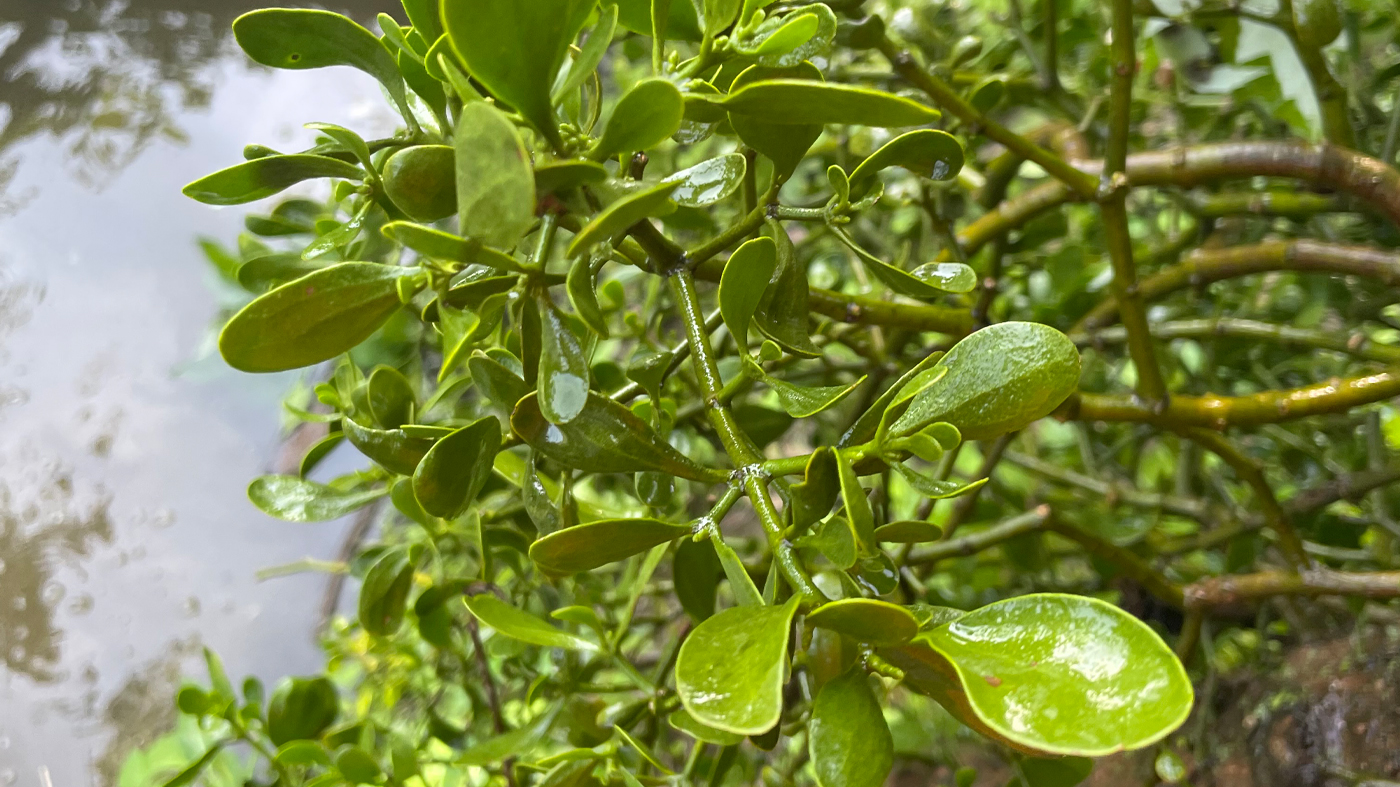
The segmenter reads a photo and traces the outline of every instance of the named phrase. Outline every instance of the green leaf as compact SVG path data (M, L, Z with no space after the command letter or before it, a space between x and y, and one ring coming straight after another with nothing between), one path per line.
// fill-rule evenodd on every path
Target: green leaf
M374 171L374 164L371 153L367 144L360 135L352 130L335 124L316 122L304 124L307 129L317 131L331 138L331 140L353 156L368 171ZM317 146L321 152L330 152L323 146Z
M219 335L219 351L230 366L246 372L272 372L311 366L350 350L371 336L400 306L397 285L399 277L413 273L414 269L364 262L344 262L320 270L280 286L253 300L232 317Z
M678 189L680 184L663 182L630 194L612 203L595 217L575 235L567 249L566 256L572 258L582 254L595 244L609 241L638 222L648 218L667 215L676 209L676 203L669 198Z
M499 249L511 249L535 222L536 195L529 154L514 126L497 108L485 102L470 102L461 109L455 137L456 185L460 232ZM444 10L450 17L452 9L467 8L468 4L448 3ZM489 5L495 5L502 0L490 0ZM521 0L532 5L537 0Z
M674 554L672 575L675 595L685 611L697 622L705 620L715 613L716 595L719 582L724 573L712 541L707 539L699 541L684 539L679 544Z
M249 57L260 64L283 69L310 69L341 65L354 67L369 74L382 83L405 118L410 119L412 114L408 106L403 79L392 53L378 38L357 23L343 15L321 10L270 8L250 12L239 17L233 23L234 38Z
M841 492L846 518L857 547L857 553L861 558L879 554L879 548L874 536L874 515L865 491L861 485L847 457L838 451L836 456Z
M864 376L847 386L807 387L795 385L767 374L748 356L743 356L747 367L755 371L755 375L776 394L784 411L796 418L805 418L813 416L836 405L868 379Z
M597 645L553 626L545 621L504 602L490 594L481 594L466 598L467 609L483 623L505 636L538 646L574 650L594 651L598 649Z
M1092 598L1059 594L1033 594L990 604L926 632L904 647L881 650L881 655L905 672L907 685L936 699L967 725L1023 752L1036 755L1097 757L1151 745L1172 732L1188 717L1193 701L1192 684L1171 649L1147 625L1114 606Z
M950 262L935 262L920 266L913 271L905 271L900 267L883 261L863 248L841 227L830 225L832 233L864 262L869 272L896 293L916 298L927 299L941 298L945 293L964 293L976 288L978 281L975 272L966 264Z
M785 179L791 175L823 130L821 123L798 125L779 123L752 115L730 112L728 118L735 132L745 144L766 156L774 163L776 178ZM808 61L789 68L751 67L739 74L732 84L732 90L737 91L747 86L768 80L798 78L819 84L823 78L821 72ZM715 108L722 107L724 99L716 93L713 100ZM701 94L694 94L698 100L705 97ZM693 111L688 108L688 116Z
M895 463L891 465L919 494L929 499L938 500L960 496L980 487L990 480L986 478L979 479L966 483L931 478L901 463Z
M292 677L283 679L274 690L268 704L267 719L267 735L279 747L293 740L313 740L333 724L339 712L339 699L335 688L329 679L323 676L312 678Z
M675 669L676 689L684 707L696 721L713 728L741 735L760 735L776 725L782 714L782 690L788 674L788 647L789 631L800 597L795 596L783 606L737 607L721 612L701 623L691 632L680 649Z
M1005 79L998 75L994 75L981 81L970 90L967 97L967 102L977 111L985 114L996 107L1006 95L1006 84Z
M244 262L237 269L237 279L240 286L252 293L262 293L276 286L305 276L328 266L327 262L303 260L300 254L292 253L274 253L255 257Z
M667 79L653 78L640 81L620 98L598 141L588 153L594 160L603 160L621 153L648 150L666 140L679 129L684 112L684 102L679 90Z
M520 280L516 275L502 276L495 276L485 273L481 277L459 281L450 288L442 297L442 302L450 306L478 311L488 298L510 291L519 284Z
M584 84L588 77L594 74L606 54L615 34L618 18L618 7L614 5L605 5L599 14L597 22L589 33L584 45L571 64L566 76L562 80L556 82L551 92L553 103L558 104Z
M1027 758L1022 758L1016 764L1024 779L1018 777L1008 784L1008 787L1075 787L1087 779L1094 767L1094 761L1083 757ZM1186 776L1184 767L1181 776ZM1180 778L1169 781L1181 781Z
M381 366L374 369L368 378L366 396L369 412L377 426L388 429L395 429L412 422L416 411L416 398L412 385L404 375L396 369L386 366Z
M255 201L278 193L295 184L309 179L336 178L360 181L366 176L363 170L342 160L317 155L295 154L291 155L274 155L243 162L208 175L185 186L182 191L185 195L202 203L213 205L236 205Z
M704 207L718 202L736 191L742 182L747 170L747 163L743 154L731 153L706 160L666 177L663 182L680 184L670 197L683 207Z
M896 399L904 396L906 391L915 380L931 379L920 377L938 364L943 356L941 352L935 352L926 357L906 372L892 385L882 393L841 437L837 442L837 447L845 448L864 443L874 438L879 430L880 425L887 420L892 422L904 413L903 409L892 412ZM908 392L911 397L916 392Z
M434 445L436 439L451 432L445 428L435 433L436 437L432 438L411 435L402 428L386 430L365 427L350 419L342 419L342 428L351 444L367 457L390 471L401 475L412 476L422 459Z
M701 28L706 38L712 38L721 33L733 23L741 8L742 0L694 0Z
M566 290L570 301L581 320L598 336L605 339L609 337L610 332L598 301L593 268L587 258L579 258L572 263L566 279Z
M374 784L381 780L382 772L373 756L358 746L346 745L341 748L336 757L335 763L337 769L346 780L352 784Z
M806 625L824 628L836 631L857 641L882 646L893 646L908 642L918 633L919 627L916 617L904 607L875 599L859 598L851 598L829 602L807 614Z
M939 540L942 536L943 531L940 527L929 522L918 520L900 520L877 527L874 533L876 540L880 542L909 544L930 542Z
M653 470L693 480L717 483L727 478L727 472L700 466L674 449L628 408L591 391L581 412L567 424L554 425L544 417L535 394L528 395L519 401L511 417L512 428L524 441L543 455L568 467L595 473L628 473Z
M811 525L829 514L838 496L840 480L836 457L833 449L827 446L819 446L809 457L802 482L792 485L790 493L791 499L793 536L800 536Z
M762 333L790 353L804 357L818 358L822 352L812 343L809 331L809 287L805 270L797 258L795 248L785 229L776 220L770 220L767 231L777 244L778 262L755 316L753 323Z
M653 547L692 534L691 528L644 518L607 519L577 525L553 532L534 542L529 549L530 558L547 574L557 578L588 571L645 551Z
M881 787L890 773L894 751L893 740L879 704L870 688L869 679L861 666L856 666L823 685L813 703L809 731L808 746L817 783L822 787Z
M183 787L194 782L222 751L227 741L217 741L210 746L200 757L173 777L163 783L162 787Z
M865 195L876 182L879 172L893 166L901 167L919 176L944 181L954 179L964 164L964 152L961 144L955 137L941 130L921 129L898 136L881 147L859 164L849 177L852 196L857 199Z
M307 740L292 740L278 748L274 761L280 764L290 766L301 766L314 765L329 766L331 761L323 746L318 742Z
M699 42L703 36L695 6L691 0L671 0L665 35L665 39ZM619 11L619 22L622 27L645 36L652 36L653 31L651 14L652 0L620 0L617 4Z
M579 186L602 181L608 177L608 171L602 164L593 161L573 159L543 163L536 166L534 172L536 192L541 195L565 191Z
M492 358L478 351L468 361L468 368L475 384L485 398L509 410L513 410L518 402L530 393L531 389L521 376Z
M400 0L410 24L416 32L420 33L425 41L431 42L437 40L443 33L441 26L439 0Z
M413 583L414 564L408 549L396 548L385 552L368 570L361 587L358 604L358 618L363 629L372 636L387 636L396 632L401 627L407 603L407 598Z
M542 296L539 305L542 341L538 383L538 399L541 411L551 423L565 424L575 419L583 410L589 396L590 370L584 346L546 296Z
M941 114L937 110L903 97L861 87L790 78L786 79L769 79L748 83L727 95L721 103L731 113L755 118L767 123L782 125L850 124L878 127L895 127L921 125L937 121Z
M442 438L425 455L413 475L413 492L424 511L445 519L454 519L461 515L476 498L491 475L494 458L500 449L502 435L499 421L494 416L487 416Z
M948 375L916 396L906 412L893 424L892 433L898 435L913 433L935 422L947 422L958 428L965 439L984 440L1019 429L1051 412L1079 387L1080 359L1076 347L1064 334L1046 325L1023 322L1005 322L986 327L961 340L937 364L949 368Z
M746 242L733 252L724 267L719 288L719 304L722 318L739 347L747 350L749 324L774 275L777 264L777 244L769 237L760 237Z
M562 144L551 104L550 92L568 50L595 5L594 0L475 0L471 2L447 2L442 7L443 25L454 48L473 76L497 97L512 106L556 148Z
M803 13L770 18L764 21L756 30L753 38L736 43L735 50L750 56L774 56L787 54L808 41L815 35L820 25L820 20L816 13Z
M268 515L290 522L317 522L337 519L355 511L387 494L387 489L345 491L290 475L269 475L256 478L250 484L247 491L248 496L255 506Z
M404 148L394 153L384 162L382 174L385 193L398 208L415 221L428 222L439 220L457 214L457 186L455 176L455 157L453 148L445 145L418 145Z
M724 746L736 746L744 741L744 736L706 726L697 721L689 712L683 708L673 711L667 718L667 722L672 728L684 733L699 741Z
M736 603L742 606L757 607L765 606L763 595L756 586L746 567L735 551L718 534L714 534L710 539L723 573L729 583L730 591Z

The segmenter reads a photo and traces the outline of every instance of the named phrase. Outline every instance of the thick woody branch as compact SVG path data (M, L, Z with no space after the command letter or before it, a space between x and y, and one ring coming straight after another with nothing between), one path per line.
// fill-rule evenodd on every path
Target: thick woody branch
M1186 609L1207 609L1236 606L1249 602L1276 596L1304 596L1311 597L1335 595L1352 596L1376 599L1400 598L1400 571L1365 573L1340 572L1325 568L1314 568L1297 573L1270 571L1205 579L1187 586L1183 591Z

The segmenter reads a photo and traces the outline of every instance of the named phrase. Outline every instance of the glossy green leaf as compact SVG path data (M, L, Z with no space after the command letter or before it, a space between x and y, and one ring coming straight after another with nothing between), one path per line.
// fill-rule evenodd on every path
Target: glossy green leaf
M572 263L566 279L566 290L570 301L581 320L596 334L601 338L608 338L610 333L597 297L593 267L586 258L580 258Z
M858 555L864 557L877 554L879 549L874 536L875 519L869 500L848 459L838 451L836 457L839 476L839 480L846 518L856 543Z
M858 165L849 178L852 196L857 199L865 195L876 181L879 172L889 167L900 166L919 176L941 181L954 179L964 164L964 153L961 143L952 135L940 130L922 129L901 135L882 146Z
M770 18L764 21L756 30L752 38L736 42L736 49L742 53L751 56L780 55L787 54L808 41L816 34L821 22L815 13L803 13Z
M476 386L488 400L509 410L513 410L518 402L532 390L520 375L483 353L477 352L468 361L468 367Z
M415 221L429 222L457 214L457 185L455 175L455 159L453 147L443 145L420 145L403 148L392 155L384 162L382 173L385 192L397 207Z
M857 641L882 646L900 645L911 640L918 632L919 626L915 616L904 607L875 599L859 598L851 598L829 602L817 608L806 616L807 625L834 630Z
M703 207L716 203L734 193L741 185L747 169L747 162L742 154L731 153L706 160L668 176L662 181L678 183L678 187L670 196L682 207Z
M566 466L594 473L628 473L651 470L699 481L718 482L728 477L724 471L701 467L674 449L628 408L596 393L589 393L584 407L574 419L563 425L552 424L542 413L536 396L532 394L520 400L511 417L512 428L524 441L545 456Z
M918 520L900 520L877 527L874 532L876 540L880 542L909 544L930 542L939 540L942 536L943 531L940 527L929 522Z
M566 256L571 257L579 256L595 244L609 241L638 222L648 218L667 215L676 209L676 203L669 198L679 187L679 183L662 182L631 194L615 201L596 216L575 235L567 249Z
M866 88L800 79L767 79L744 85L731 93L721 102L730 113L753 117L767 123L783 125L849 124L879 127L895 127L921 125L937 121L941 114L935 109L903 97Z
M746 242L732 253L724 268L719 288L719 304L722 318L740 348L747 349L749 327L754 314L774 275L777 264L777 245L770 237L760 237Z
M253 258L239 265L236 273L239 284L247 290L254 293L262 293L276 286L305 276L328 266L325 262L303 260L300 254L293 253L272 253Z
M774 164L776 177L785 178L791 174L823 131L822 123L796 125L775 122L758 116L740 113L729 113L728 118L735 131L743 142L770 159ZM804 62L792 67L784 69L754 66L743 71L733 82L732 90L740 90L746 86L769 80L798 78L820 83L823 74L810 63ZM723 99L716 90L713 107L721 108Z
M366 396L370 414L377 426L387 429L395 429L412 422L416 412L416 396L411 384L403 374L393 367L381 366L373 370L368 379L366 391Z
M809 731L808 746L817 783L822 787L881 787L892 769L894 750L893 740L879 704L870 688L870 679L858 665L823 685L813 703Z
M293 476L279 475L268 475L256 478L249 485L247 493L253 504L266 514L290 522L316 522L332 520L345 516L384 496L388 490L384 488L346 491Z
M667 722L672 728L682 732L701 742L715 744L721 746L736 746L744 740L744 736L707 726L697 721L689 712L682 708L672 712L667 718Z
M914 393L910 392L897 412L890 412L896 400L903 396L915 380L926 380L932 378L920 377L936 366L943 356L942 352L934 352L917 363L881 394L840 438L837 443L837 447L849 447L869 441L876 436L882 422L892 423L904 412Z
M292 740L308 740L316 738L334 723L339 711L339 699L335 688L329 679L323 676L312 678L284 678L274 690L269 700L267 714L267 733L274 745L281 746Z
M588 153L593 159L602 160L625 152L644 151L654 147L667 139L679 129L684 111L684 103L679 90L667 79L653 78L640 81L620 98L598 141Z
M994 603L923 633L905 647L881 650L882 655L906 672L906 685L933 697L971 727L1028 754L1095 757L1149 746L1172 732L1188 717L1193 701L1192 684L1171 649L1144 623L1110 604L1091 598L1058 594L1035 594Z
M741 8L742 0L694 0L701 29L707 38L711 38L721 33L734 22Z
M595 72L605 56L615 34L618 18L618 8L616 4L603 6L594 26L589 32L584 45L571 64L566 76L561 80L556 82L551 92L555 105L583 85L586 80Z
M486 102L470 102L462 108L458 121L455 139L456 187L460 232L499 249L511 249L535 222L535 186L529 155L517 130L500 111ZM445 9L465 7L460 3L449 3Z
M472 347L488 337L500 324L504 314L507 297L502 292L484 298L475 313L457 309L445 303L437 303L438 328L442 336L443 359L438 378L439 383L446 380L462 361L466 360Z
M608 177L608 171L602 164L593 161L574 159L569 159L538 164L534 170L536 192L541 195L565 191L579 186L602 181Z
M316 122L304 124L305 128L316 131L330 138L333 144L338 146L351 155L368 171L373 170L374 164L368 145L360 135L352 130L335 124ZM324 146L318 146L319 151L323 153L328 152Z
M353 165L337 159L317 155L295 154L268 156L237 164L201 178L185 186L182 191L185 195L202 203L213 205L234 205L247 203L274 195L297 183L310 179L335 178L359 181L365 177L364 171Z
M421 34L424 40L431 43L439 38L443 33L441 25L439 0L400 0L412 28Z
M532 544L529 551L530 558L548 575L562 577L590 570L643 552L653 547L692 534L691 528L645 518L607 519L577 525L550 533Z
M358 618L362 628L372 636L387 636L393 634L401 627L406 607L408 594L412 588L414 565L408 549L398 548L387 551L370 567L361 586L358 604Z
M582 412L589 396L590 372L586 351L578 336L574 334L559 312L547 298L542 298L540 303L541 333L542 341L538 383L538 399L541 412L552 424L567 424Z
M453 432L433 445L419 464L413 475L413 492L424 510L433 515L446 519L453 519L461 515L476 498L491 475L494 457L500 449L502 436L499 421L494 417L488 416Z
M946 292L961 293L968 292L975 288L978 282L975 272L966 264L949 262L938 262L925 264L912 271L907 271L896 265L885 262L866 250L842 228L833 226L831 232L860 258L869 272L896 293L916 298L927 299L941 298Z
M762 594L754 583L747 568L734 550L721 537L712 537L710 541L720 565L722 571L728 581L731 594L738 605L760 608L766 605Z
M477 278L460 281L452 285L442 297L443 302L454 307L478 311L488 298L508 292L519 284L520 278L514 275L496 276L488 272Z
M247 55L260 64L283 69L310 69L341 65L354 67L371 75L383 85L406 118L411 117L402 76L392 54L377 37L348 17L333 12L307 9L268 8L250 12L239 17L233 23L234 38Z
M219 336L219 350L228 364L238 370L252 372L273 372L309 366L345 353L372 335L400 305L396 281L413 270L375 263L347 262L325 268L278 287L253 300L230 319Z
M805 387L796 385L766 374L754 361L746 358L746 365L755 371L756 376L776 394L780 404L784 411L796 418L805 418L813 416L838 404L857 388L865 382L865 376L846 386Z
M1076 347L1064 334L1046 325L1023 322L1003 322L982 329L961 340L938 362L949 369L947 376L915 397L907 412L894 423L892 434L909 434L935 422L947 422L958 428L965 439L982 440L1019 429L1051 412L1079 387L1080 359Z
M676 689L684 707L696 721L713 728L741 735L760 735L776 725L782 714L782 690L788 674L788 647L789 631L800 597L795 596L783 606L736 607L717 614L698 625L689 635L680 649L675 668Z
M446 2L442 7L443 25L454 48L472 75L493 94L514 108L553 144L558 147L560 139L551 104L550 91L563 64L569 46L576 37L594 6L593 0L475 0L471 2Z
M809 331L809 287L805 270L797 258L794 246L785 229L777 221L770 221L766 232L777 244L777 266L756 312L753 324L766 336L790 353L804 357L818 357L822 352L812 343Z
M812 524L829 514L838 496L840 477L835 452L829 446L819 446L810 456L804 472L804 480L791 486L792 525L795 535L801 535Z
M703 36L695 6L691 0L671 0L666 29L666 39L699 42ZM620 0L617 4L619 11L619 23L628 30L650 37L653 33L651 14L652 0Z
M927 476L903 464L895 463L890 465L922 496L933 500L937 500L960 496L980 487L987 483L988 479L984 478L965 483L956 481L935 479Z
M412 476L421 460L435 444L435 438L412 436L403 429L377 429L362 426L348 417L342 421L342 428L349 442L368 458L394 473ZM445 434L450 430L443 430L441 434Z
M473 615L502 635L528 643L544 647L591 651L598 650L597 645L560 629L489 594L481 594L466 598L466 605Z
M724 573L712 541L707 539L699 541L684 539L679 544L674 554L672 575L675 594L683 609L697 622L707 619L715 613L716 595L720 579Z

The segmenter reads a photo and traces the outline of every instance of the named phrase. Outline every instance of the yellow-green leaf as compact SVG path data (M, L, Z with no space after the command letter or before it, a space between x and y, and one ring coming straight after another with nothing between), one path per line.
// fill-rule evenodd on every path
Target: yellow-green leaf
M499 249L511 249L535 222L535 186L529 155L516 129L500 111L486 102L470 102L463 107L459 117L455 139L456 183L459 225L462 234ZM447 8L463 8L466 4L449 2Z
M232 205L248 203L276 194L301 181L319 178L337 178L360 181L366 175L360 168L335 158L308 154L267 156L243 162L203 177L185 186L182 191L185 195L202 203L213 205Z
M592 158L602 160L621 153L647 150L666 140L679 129L684 111L684 102L679 90L667 79L653 78L640 81L620 98L599 139L590 152Z
M915 126L935 122L941 116L937 110L904 97L856 86L826 83L802 79L770 79L747 84L728 95L722 102L729 113L749 116L771 124L786 125L847 124L881 127Z
M538 646L574 650L594 651L598 649L597 645L549 624L543 620L506 603L491 594L482 594L468 597L465 602L470 612L483 623L505 636Z
M808 746L817 783L822 787L882 787L893 765L893 740L879 704L870 688L870 679L859 665L822 686L813 704L809 730Z
M909 641L918 633L919 626L915 616L903 607L876 599L850 598L830 602L817 608L807 615L806 621L808 625L836 631L857 641L883 646L899 645Z
M457 186L455 176L455 158L453 148L445 145L421 145L404 148L396 152L385 161L382 174L385 192L397 207L415 221L431 222L457 214Z
M561 577L587 571L641 553L653 547L691 534L691 528L646 518L608 519L585 523L553 532L534 542L528 551L531 558L548 576Z
M709 727L741 735L760 735L776 725L782 714L782 690L788 674L788 647L789 631L800 597L795 596L783 606L735 607L715 615L698 625L689 635L680 649L675 669L676 689L684 707L696 721Z
M608 241L637 223L647 218L667 215L676 209L676 203L670 199L672 193L678 189L680 184L673 182L662 182L618 199L597 215L575 235L567 249L566 256L573 257L580 255L594 244Z
M918 520L900 520L877 527L874 534L877 541L892 543L922 543L935 541L941 538L943 532L940 527L929 522Z
M450 520L460 516L475 499L491 475L494 457L500 448L502 434L499 421L494 417L488 416L453 432L436 442L420 462L413 476L413 492L423 509L434 516Z

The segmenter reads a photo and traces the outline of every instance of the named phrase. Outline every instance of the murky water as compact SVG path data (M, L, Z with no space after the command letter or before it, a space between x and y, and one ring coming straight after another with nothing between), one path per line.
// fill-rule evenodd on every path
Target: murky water
M280 440L277 402L290 377L237 375L212 354L209 329L222 307L235 302L217 283L199 252L197 237L231 242L241 228L242 209L212 210L181 197L179 187L197 176L236 162L243 144L254 141L292 150L312 139L299 123L316 120L347 124L371 135L389 132L393 122L372 79L348 69L275 73L247 66L226 33L232 17L260 3L245 0L0 0L0 785L38 785L44 767L57 787L111 783L126 750L157 735L170 720L170 693L182 674L200 675L194 655L202 643L221 651L232 673L272 676L318 668L315 632L326 582L308 574L258 583L256 570L306 557L332 558L347 526L293 526L266 518L245 502L245 484L274 463ZM331 2L364 18L393 9L391 0Z

